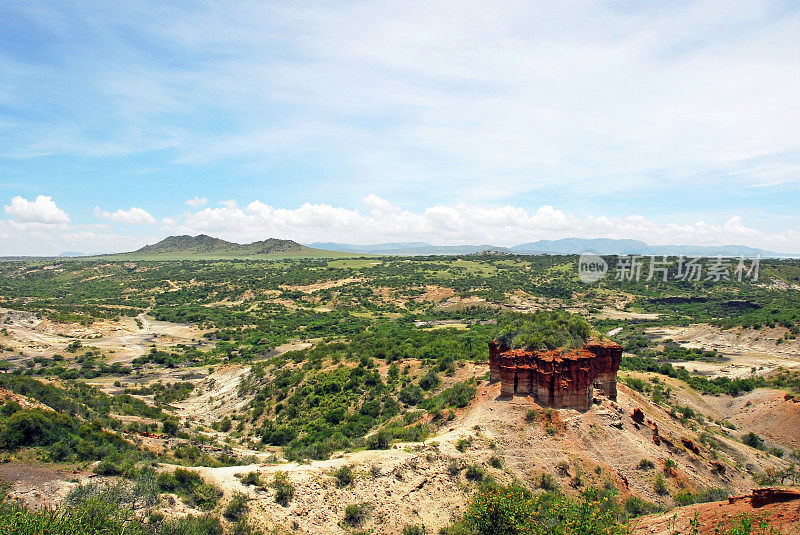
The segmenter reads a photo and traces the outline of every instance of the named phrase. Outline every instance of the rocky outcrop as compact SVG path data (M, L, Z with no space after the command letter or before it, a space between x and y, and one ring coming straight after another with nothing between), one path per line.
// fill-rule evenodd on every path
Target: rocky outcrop
M489 341L490 357L490 377L492 381L501 381L501 395L530 395L541 405L557 408L570 408L588 410L595 388L602 390L610 399L616 399L616 377L621 359L622 349L620 345L609 341L592 340L578 350L559 350L539 352L504 347L497 341Z
M732 504L738 502L749 502L753 507L758 508L771 504L778 503L783 503L791 501L800 500L800 491L794 489L790 489L777 487L765 487L751 490L751 494L732 497L728 497L728 502Z

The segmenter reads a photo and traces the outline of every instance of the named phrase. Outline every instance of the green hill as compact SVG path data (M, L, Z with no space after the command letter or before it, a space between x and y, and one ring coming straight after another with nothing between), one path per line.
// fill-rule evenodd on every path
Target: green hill
M103 255L102 258L117 260L171 260L194 259L254 259L266 257L278 258L283 257L322 257L361 256L334 251L329 251L307 247L290 240L272 238L247 244L239 244L203 234L197 236L181 235L168 237L155 244L147 245L135 251L110 255Z

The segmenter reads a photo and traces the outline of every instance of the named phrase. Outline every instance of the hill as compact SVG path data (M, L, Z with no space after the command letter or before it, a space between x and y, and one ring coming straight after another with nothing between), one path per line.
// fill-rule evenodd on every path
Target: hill
M135 251L103 256L109 259L130 259L140 260L155 259L162 260L203 259L260 258L265 256L278 257L321 257L354 256L350 254L307 247L291 240L271 238L246 244L241 244L201 234L196 236L184 235L170 236L154 244L147 245Z

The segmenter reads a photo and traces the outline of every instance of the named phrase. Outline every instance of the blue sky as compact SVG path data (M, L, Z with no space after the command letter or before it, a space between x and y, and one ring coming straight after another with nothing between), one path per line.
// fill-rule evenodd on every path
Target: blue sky
M800 254L800 9L797 3L747 1L711 2L274 2L4 2L0 13L0 255L129 250L173 233L206 233L241 242L277 236L301 241L475 243L505 245L565 236L635 238L652 243L741 244Z

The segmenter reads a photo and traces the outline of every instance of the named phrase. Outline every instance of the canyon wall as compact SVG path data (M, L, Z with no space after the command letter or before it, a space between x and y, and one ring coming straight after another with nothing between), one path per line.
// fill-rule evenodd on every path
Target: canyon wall
M622 346L610 341L591 340L580 349L572 350L533 351L504 347L496 341L489 342L490 356L490 380L501 382L501 395L531 395L539 405L557 408L574 408L580 410L587 410L594 394L594 388L601 389L610 399L616 399L616 377L622 354Z

